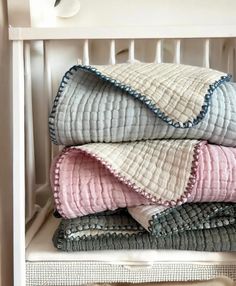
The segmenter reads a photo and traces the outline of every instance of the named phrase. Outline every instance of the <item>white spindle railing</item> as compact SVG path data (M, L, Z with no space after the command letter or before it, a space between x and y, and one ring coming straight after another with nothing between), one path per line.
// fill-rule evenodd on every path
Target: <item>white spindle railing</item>
M23 41L14 41L12 48L12 57L13 65L12 83L13 105L13 224L14 259L14 286L22 286L26 285L25 276L25 194L25 149L25 115L24 104L25 104L24 71L24 60Z
M86 38L86 40L84 40L83 47L83 61L82 61L84 65L89 65L89 42Z
M47 116L50 112L53 98L52 81L52 74L50 62L50 41L44 41L44 81L45 87L44 85L45 99L46 100L48 107L48 111ZM50 141L48 137L49 136L45 136L45 166L45 172L46 184L50 183L49 182L49 177L51 160L55 155L56 151L53 145ZM49 135L48 127L48 123L46 119L46 129Z
M115 40L110 40L109 44L110 44L109 59L109 64L110 64L114 65L116 62L116 57L115 44Z
M135 61L135 42L132 38L129 42L129 46L128 61L130 63L134 63Z
M35 200L35 155L34 144L33 111L32 100L32 96L31 65L31 60L30 43L26 41L24 48L24 52L25 84L25 136L26 152L25 156L26 172L27 176L26 177L26 188L27 192L26 201L26 221L29 221L33 217L35 210L34 204Z
M155 58L154 62L157 63L161 63L162 61L162 45L163 41L160 39L159 38L156 42L155 57Z
M204 42L204 52L203 63L204 67L209 68L210 66L210 39L205 39Z
M181 60L181 41L180 39L176 39L174 43L174 63L179 64L180 64Z

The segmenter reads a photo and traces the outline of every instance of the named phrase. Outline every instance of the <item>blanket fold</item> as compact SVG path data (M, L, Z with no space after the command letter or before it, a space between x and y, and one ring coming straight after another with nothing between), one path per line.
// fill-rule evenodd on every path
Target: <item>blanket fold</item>
M175 64L155 64L139 63L137 64L121 64L109 66L74 66L65 74L53 105L49 120L50 137L54 143L68 146L94 142L115 142L134 141L146 139L165 139L170 138L181 139L185 138L192 139L202 139L214 143L230 146L235 146L236 138L236 84L226 82L231 78L224 73L209 69Z
M55 233L53 239L54 246L63 251L80 251L97 250L120 249L174 249L185 250L208 251L236 251L236 235L235 212L235 208L223 203L214 205L213 203L208 205L208 208L214 209L217 214L212 224L207 225L210 217L205 218L200 216L193 204L188 209L188 217L192 222L192 227L183 229L182 217L184 213L183 206L176 207L176 212L177 216L174 217L165 212L160 216L160 220L165 219L165 223L160 221L163 228L168 231L169 234L158 232L158 237L150 234L128 215L127 211L123 210L114 213L110 212L109 214L101 213L68 220L63 219ZM200 224L206 227L199 227ZM202 224L199 222L201 218ZM176 232L175 228L179 229Z
M232 225L236 224L236 203L187 203L180 206L170 208L162 206L140 206L128 209L131 216L147 230L153 235L157 237L178 233L186 231L193 230L212 229L224 226Z
M89 144L82 146L65 148L53 163L51 171L51 180L57 211L65 218L73 218L107 210L144 205L156 205L173 206L182 204L186 202L212 202L217 201L236 202L236 149L208 144L204 141L188 140L149 140L137 142L104 144L100 143Z

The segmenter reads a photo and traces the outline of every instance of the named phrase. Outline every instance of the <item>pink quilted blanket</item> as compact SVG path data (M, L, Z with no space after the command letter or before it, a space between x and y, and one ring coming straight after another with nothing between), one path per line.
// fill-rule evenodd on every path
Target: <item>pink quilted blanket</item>
M155 204L170 206L178 205L187 202L211 202L215 201L236 202L236 148L218 146L208 144L204 141L190 140L150 140L138 142L125 143L95 144L89 144L82 146L65 148L54 160L51 170L51 181L58 212L65 218L73 218L103 211L126 207Z

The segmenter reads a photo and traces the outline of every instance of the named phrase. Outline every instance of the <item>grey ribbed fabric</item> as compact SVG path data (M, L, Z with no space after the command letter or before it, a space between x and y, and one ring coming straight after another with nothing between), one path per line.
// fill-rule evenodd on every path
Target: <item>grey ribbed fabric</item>
M53 242L55 247L63 251L79 251L115 249L174 249L185 250L208 251L236 251L236 225L234 220L227 219L235 216L234 211L232 215L230 208L223 208L221 203L221 207L214 218L214 223L213 227L200 229L192 230L187 229L183 231L184 209L181 210L182 206L177 210L178 215L170 216L163 222L163 226L167 230L178 225L179 220L181 231L170 231L169 235L164 234L157 237L149 233L130 217L126 211L121 211L104 216L104 213L67 220L62 220L53 237ZM205 218L196 212L197 208L192 208L192 216L189 209L187 219L192 217L193 225L197 215L199 218L199 222ZM221 221L227 218L225 221L223 226ZM207 216L206 221L210 219Z
M160 139L164 138L181 139L202 139L210 142L227 146L236 146L236 83L225 83L220 85L214 92L210 99L210 105L208 111L203 119L196 125L190 128L176 128L168 123L172 121L167 117L159 118L156 113L143 102L131 95L124 89L123 90L108 81L104 81L100 77L93 73L88 72L88 70L77 69L72 71L72 75L68 74L62 82L62 90L55 99L53 109L49 121L49 127L52 140L57 144L66 145L75 145L96 142L111 142L134 141L148 139ZM162 100L167 100L164 95ZM190 76L189 81L192 80Z

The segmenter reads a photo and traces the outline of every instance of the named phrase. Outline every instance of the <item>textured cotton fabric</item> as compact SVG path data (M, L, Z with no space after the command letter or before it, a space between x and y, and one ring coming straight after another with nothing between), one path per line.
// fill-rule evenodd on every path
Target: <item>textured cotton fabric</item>
M208 144L202 147L202 151L198 158L197 179L192 191L191 195L188 200L190 202L212 202L216 201L223 202L236 202L236 148L232 148Z
M221 144L227 146L236 146L236 84L224 82L229 79L225 74L212 70L203 68L171 64L143 64L122 64L110 66L101 66L91 67L77 66L68 71L62 81L58 94L55 99L49 121L50 136L54 143L65 145L75 145L94 142L113 142L134 141L146 139L165 139L170 138L181 139L185 138L192 139L203 139L213 143Z
M187 203L180 206L170 208L161 206L141 206L133 208L129 208L129 212L134 219L153 235L157 237L183 232L191 230L211 229L224 226L232 225L236 224L236 203Z
M65 148L55 160L51 170L51 181L57 210L63 218L73 218L107 210L114 210L118 208L131 207L142 205L156 205L173 206L188 202L211 202L215 201L236 202L236 148L224 147L191 140L149 140L137 142L125 143L97 143L74 147Z
M51 174L56 206L59 212L63 217L72 218L102 211L157 202L163 202L185 198L185 190L188 184L190 178L195 147L199 142L187 140L179 141L154 140L152 141L144 141L129 143L122 143L104 144L106 143L89 144L82 146L66 148L62 152L55 160L52 167Z
M116 213L107 215L101 214L97 214L69 220L62 219L60 224L53 237L53 242L55 247L63 251L80 251L118 249L173 249L186 250L209 251L236 251L236 226L235 222L227 225L179 232L175 232L169 235L160 235L156 237L150 234L128 215L126 211ZM167 221L169 228L178 224L178 216L173 223L173 218ZM222 218L224 218L224 212L222 212ZM226 216L229 214L226 210ZM219 221L222 221L219 216Z

